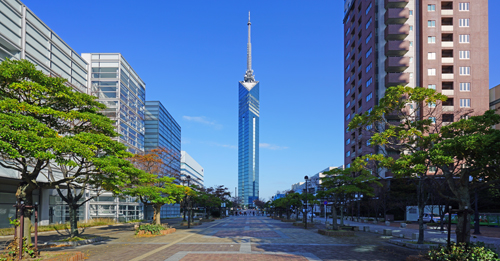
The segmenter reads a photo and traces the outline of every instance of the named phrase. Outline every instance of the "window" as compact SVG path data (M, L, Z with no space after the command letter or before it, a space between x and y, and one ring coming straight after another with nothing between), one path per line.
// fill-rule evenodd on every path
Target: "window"
M470 35L459 35L459 43L470 43Z
M349 51L348 54L346 56L345 60L349 60L347 59L349 58L351 53Z
M371 130L372 129L372 125L367 125L366 128L366 130Z
M351 79L350 75L346 80L346 84L348 84L350 81Z
M349 88L346 92L345 96L348 96L349 95L351 90Z
M349 45L351 40L349 39L346 44L345 47L346 48L348 48Z
M366 87L370 86L373 81L372 77L371 77L367 80L366 84Z
M435 166L429 166L429 172L434 173L437 171L437 167Z
M351 140L349 139L346 140L346 145L350 144Z
M411 31L413 31L413 26L410 26L409 29Z
M370 99L371 101L373 94L372 96L372 92L370 92L366 97L366 98L367 103Z
M367 15L371 9L372 7L372 3L370 3L366 10L365 14Z
M428 102L428 107L431 108L435 108L436 107L436 103L430 102L429 104Z
M429 121L430 119L432 123L436 123L436 118L434 117L429 117Z
M366 145L369 146L371 145L370 139L366 141Z
M347 126L346 131L347 134L349 132L349 128Z
M429 84L428 87L428 89L434 89L435 90L436 89L436 85L434 84Z
M429 52L428 55L428 60L435 60L436 58L436 53L432 52Z
M349 113L346 117L346 121L349 120L351 115Z
M470 75L470 67L459 67L459 74L462 75Z
M372 47L370 47L370 48L366 53L365 57L368 58L372 52Z
M434 20L428 20L428 27L435 27L436 25L436 21Z
M410 63L413 63L413 57L410 57L409 60Z
M348 157L352 154L351 153L349 150L346 154L346 157Z
M460 107L463 108L468 108L472 107L470 105L470 102L471 104L470 99L460 99Z
M366 38L365 43L367 44L372 37L372 33L370 31L370 33Z
M459 59L470 59L470 51L459 51Z
M346 67L346 71L345 69L346 73L350 68L351 65L350 64Z
M470 91L471 84L469 83L461 83L459 84L460 88L460 91Z
M345 35L347 36L349 33L351 29L350 27L349 27L346 32Z
M372 66L372 62L370 62L370 63L366 68L366 73L367 73L371 70Z
M351 104L350 101L346 104L346 108L349 108Z
M350 168L350 163L346 165L346 168Z
M459 3L459 11L469 11L470 5L469 3Z
M429 4L428 7L428 11L435 11L436 9L436 5L432 4Z
M436 69L434 68L429 68L428 71L428 76L435 76L436 74Z
M370 16L370 18L366 24L365 29L369 29L368 28L372 22L372 18Z
M470 23L470 19L459 19L459 27L469 27Z
M369 113L371 113L373 109L374 108L370 108L366 111Z
M436 37L434 36L428 36L428 43L435 43L436 41Z
M410 72L409 74L409 78L412 79L413 79L413 72Z
M413 41L411 41L409 43L411 48L412 46L413 48Z
M409 15L413 15L413 10L409 10Z

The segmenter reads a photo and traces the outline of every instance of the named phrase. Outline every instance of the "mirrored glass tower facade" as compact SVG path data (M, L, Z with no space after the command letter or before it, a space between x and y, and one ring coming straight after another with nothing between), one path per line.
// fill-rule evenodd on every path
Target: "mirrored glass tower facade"
M259 199L259 82L255 80L251 66L251 24L249 15L248 28L247 59L247 70L243 81L239 81L239 111L238 118L239 128L238 159L238 195L243 205L254 207L254 200Z

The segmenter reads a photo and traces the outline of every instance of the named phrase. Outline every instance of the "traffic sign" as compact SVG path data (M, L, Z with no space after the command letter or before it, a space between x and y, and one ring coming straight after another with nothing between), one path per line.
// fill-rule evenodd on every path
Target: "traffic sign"
M326 201L324 201L324 205L327 205L329 203Z

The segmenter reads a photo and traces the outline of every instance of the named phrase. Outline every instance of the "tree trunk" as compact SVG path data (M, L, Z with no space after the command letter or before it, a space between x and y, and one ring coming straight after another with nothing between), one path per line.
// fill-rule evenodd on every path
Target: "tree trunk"
M18 202L23 201L25 205L29 206L33 206L33 190L35 190L35 187L29 184L25 183L21 184L23 185L18 186L16 193L16 195ZM28 245L31 244L31 216L33 211L29 209L24 209L23 213L24 217L24 220L20 220L20 222L24 222L23 228L24 232L23 233L24 237L26 237L26 242Z
M424 193L424 182L422 178L420 178L418 184L417 196L418 200L419 220L418 219L419 225L419 234L417 244L424 244L424 226L423 228L424 223L423 218L425 206Z
M154 210L153 223L157 225L161 225L161 204L154 204L153 207Z
M458 244L462 242L469 243L470 241L470 231L471 227L470 222L470 214L467 212L471 210L470 203L470 196L468 188L464 186L459 188L460 195L459 200L459 211L465 211L465 215L463 214L458 214L458 222L456 228L456 238ZM465 225L465 230L463 229Z
M78 218L77 217L77 213L78 205L74 204L68 204L69 209L70 227L70 237L77 237L79 234L77 223Z
M340 208L341 213L340 222L340 226L344 226L344 210L342 205Z
M338 230L337 215L337 207L334 207L332 204L332 227L334 230Z

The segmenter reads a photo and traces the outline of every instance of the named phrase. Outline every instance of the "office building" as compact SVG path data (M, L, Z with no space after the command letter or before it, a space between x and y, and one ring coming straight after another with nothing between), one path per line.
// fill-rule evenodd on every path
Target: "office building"
M196 161L185 151L181 151L181 179L184 184L182 185L189 185L186 182L188 175L190 179L190 185L196 185L200 187L204 187L204 170L200 164Z
M160 101L146 101L145 110L145 152L161 147L167 149L170 154L165 156L165 170L167 175L178 178L174 182L180 185L181 140L181 127L162 104ZM161 218L176 217L180 216L180 204L168 204L161 207ZM154 212L152 206L145 206L145 217L148 221L153 218Z
M242 200L242 204L248 206L254 206L253 201L259 199L259 82L255 80L252 68L251 43L251 24L249 16L248 27L247 60L247 70L243 81L239 81L239 109L238 118L239 130L238 135L239 139L238 144L238 197Z
M89 73L88 77L89 89L90 94L98 97L98 101L108 106L102 113L114 121L116 129L121 136L118 140L127 146L129 151L134 154L144 153L144 137L145 133L144 122L145 98L145 84L142 80L120 53L83 53L82 57L86 60L89 65Z
M371 110L383 96L387 87L399 85L414 87L418 86L433 89L447 96L448 100L439 105L440 116L435 118L436 124L445 125L458 120L463 114L476 115L488 110L488 72L489 68L488 53L488 0L482 0L344 0L344 7L344 90L345 164L347 168L356 157L364 154L381 152L382 148L374 148L369 145L369 131L362 129L348 131L347 126L354 116ZM399 152L387 150L387 155L399 155ZM393 175L382 171L379 175L383 177Z
M490 100L489 98L490 109L492 110L496 110L496 114L500 114L500 85L497 85L489 90L489 94ZM495 129L500 130L500 124L496 124L498 125L495 125Z
M25 59L35 64L36 68L47 75L67 78L67 85L80 92L87 93L87 64L77 52L72 49L69 45L19 0L0 0L0 62L8 58L16 60ZM8 169L0 168L0 227L10 227L8 217L15 217L15 208L12 207L16 202L15 194L20 178L18 172ZM40 224L47 225L50 220L54 220L59 213L49 209L50 193L48 189L33 191L34 202L38 202L40 206L39 216ZM43 183L45 179L41 174L37 180Z

